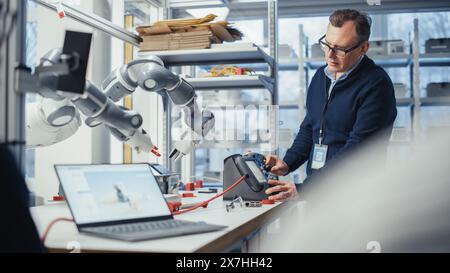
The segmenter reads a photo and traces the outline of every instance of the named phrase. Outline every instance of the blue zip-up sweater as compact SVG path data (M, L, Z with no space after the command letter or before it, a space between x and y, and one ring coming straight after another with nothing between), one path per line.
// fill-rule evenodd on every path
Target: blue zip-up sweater
M327 162L349 150L377 133L387 130L386 136L390 136L397 114L395 94L392 82L386 72L365 55L360 63L348 76L345 80L337 82L329 96L331 81L324 72L326 66L319 68L310 85L306 103L307 113L299 132L292 146L287 152L284 159L292 173L308 160L307 173L309 177L315 172L311 168L311 160L315 144L319 144L319 134L322 116L323 115L323 124L324 135L323 144L328 146ZM327 111L323 114L324 107L329 97L329 102Z

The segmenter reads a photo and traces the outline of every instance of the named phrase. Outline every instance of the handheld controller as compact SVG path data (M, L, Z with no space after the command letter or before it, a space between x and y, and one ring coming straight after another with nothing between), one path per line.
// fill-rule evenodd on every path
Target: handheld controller
M240 195L245 201L259 201L267 199L265 192L270 186L268 183L269 180L278 180L277 177L270 174L270 167L266 166L265 162L265 158L263 155L255 153L251 153L244 155L234 155L224 160L224 190L230 187L238 178L248 174L248 178L244 180L246 183L240 185L225 195L223 200L231 200Z

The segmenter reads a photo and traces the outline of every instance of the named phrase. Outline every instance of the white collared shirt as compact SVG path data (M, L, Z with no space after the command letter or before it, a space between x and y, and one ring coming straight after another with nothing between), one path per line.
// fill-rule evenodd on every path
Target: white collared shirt
M339 79L335 79L335 77L336 73L332 73L329 69L328 65L324 70L325 75L331 80L331 84L329 89L328 92L329 97L330 97L333 89L338 82L341 81L345 80L359 65L362 61L364 57L363 55L360 59L352 68L345 72L343 74Z

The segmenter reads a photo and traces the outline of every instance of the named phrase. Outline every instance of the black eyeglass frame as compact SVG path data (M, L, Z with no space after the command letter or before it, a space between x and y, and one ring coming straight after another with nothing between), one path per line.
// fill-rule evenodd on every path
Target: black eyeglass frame
M336 54L336 56L344 58L348 53L356 49L362 45L365 41L361 41L356 45L352 47L346 49L335 47L333 47L322 40L327 36L325 35L318 40L319 44L324 46L326 47L334 53ZM337 52L338 50L344 53L344 56L339 56Z

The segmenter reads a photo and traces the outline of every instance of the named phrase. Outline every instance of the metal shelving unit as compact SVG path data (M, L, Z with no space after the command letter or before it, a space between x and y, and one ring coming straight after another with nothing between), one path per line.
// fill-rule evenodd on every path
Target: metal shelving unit
M209 49L195 50L154 51L138 53L140 58L145 58L151 55L155 55L161 58L167 67L182 66L193 66L217 64L224 64L265 63L270 69L271 76L259 75L220 77L188 78L185 79L197 90L226 90L249 89L259 88L268 90L271 95L273 104L276 104L277 86L277 76L273 73L277 64L275 60L256 45L249 47L236 46L236 49L228 45L222 48L218 47Z
M185 78L196 90L222 90L229 89L233 90L238 89L266 89L272 94L274 91L274 79L270 77L262 75L253 75L249 76L239 76L221 77L199 78Z
M419 54L419 63L420 67L450 67L450 53L428 53L424 54ZM420 106L450 106L450 97L420 97Z
M381 55L372 55L368 54L368 56L376 62L380 66L389 68L394 67L406 67L410 66L413 60L413 55L409 54L403 54ZM326 64L324 58L312 57L314 58L305 58L305 63L308 69L317 69L322 66Z
M416 101L414 95L415 84L413 80L416 73L415 66L415 55L412 53L408 54L377 55L367 55L379 65L385 68L408 68L411 76L411 89L413 89L410 93L410 97L401 97L397 98L397 107L409 107L411 116L414 116ZM325 58L319 57L303 57L307 54L303 53L306 49L305 46L307 39L303 31L302 25L300 26L299 49L300 49L298 63L296 66L294 62L285 64L283 67L288 67L297 68L302 67L305 69L299 69L299 75L302 83L301 90L304 90L300 94L304 94L299 103L299 108L301 111L301 117L304 117L305 112L304 105L305 107L307 85L309 82L309 70L314 70L326 65ZM402 127L403 128L394 128L396 129L394 133L400 130L402 132L406 129ZM286 105L287 109L292 109L294 105ZM411 118L411 127L415 127L413 121ZM411 52L413 52L413 48L411 48ZM398 141L394 142L398 144Z
M368 56L371 58L379 65L385 67L407 67L411 65L413 61L413 55L409 54L397 54L395 55L382 55ZM304 58L303 61L306 68L307 69L315 70L326 64L324 58L318 57L312 57L310 58ZM279 70L283 71L287 71L298 70L299 66L298 62L295 60L290 61L279 62ZM259 70L263 67L255 65L257 66L253 66L254 70Z
M277 74L278 74L277 53L277 37L276 33L277 25L277 8L276 1L272 0L268 0L269 43L270 47L269 51L270 55L259 47L253 44L232 44L214 45L209 49L178 50L142 52L138 53L140 58L145 58L150 55L155 55L161 58L167 67L176 69L186 67L231 64L237 65L241 64L258 65L262 67L267 71L266 75L259 74L255 75L211 78L197 78L195 73L190 73L194 78L184 78L198 91L230 91L242 89L262 89L270 92L271 104L278 105ZM164 153L169 154L172 145L172 141L170 135L171 126L170 109L170 103L168 99L164 100L165 107L166 133L166 142L164 146ZM202 144L197 148L220 148L221 144L210 142ZM236 143L236 147L247 147L246 143ZM194 161L193 154L191 154L191 162ZM227 142L227 147L234 146ZM166 162L167 166L171 166L170 162ZM277 117L271 117L275 121ZM250 147L256 147L254 144Z
M373 55L367 54L373 60L379 65L385 68L404 68L409 69L411 77L411 86L414 86L413 80L414 70L414 54L402 54L380 55ZM415 100L412 91L410 97L396 97L397 107L409 107L410 116L414 116ZM322 58L305 58L305 65L306 69L317 69L325 64L325 60ZM400 131L402 135L408 134L408 128L400 127L395 127L393 134L399 134ZM411 119L411 127L414 127L413 119ZM392 141L397 145L402 141ZM306 79L307 83L310 80Z
M450 106L450 97L421 97L420 67L450 67L450 53L420 53L419 34L419 23L418 19L414 19L414 91L414 99L415 101L413 114L414 130L415 135L420 135L422 127L421 124L421 111L422 107L445 106Z
M379 65L386 68L400 67L409 68L410 72L411 96L397 98L397 105L400 107L410 107L412 129L416 135L420 128L420 108L426 106L450 106L450 97L421 97L420 70L421 67L435 67L437 66L446 67L450 66L450 53L420 54L418 19L414 19L414 36L411 45L410 54L375 55L370 57ZM287 69L297 69L302 66L305 69L299 69L300 77L306 79L302 86L303 90L306 90L309 79L309 70L316 69L326 64L324 58L312 58L304 57L305 44L306 38L303 32L302 26L300 26L300 41L299 46L300 50L298 64L294 62L288 62L280 65L280 70ZM302 98L299 104L304 106L305 98ZM291 104L284 107L292 108L296 106Z
M426 67L437 66L442 66L446 67L450 66L450 53L429 53L425 54L420 54L419 57L420 66Z
M403 98L396 98L397 102L397 105L400 106L413 106L414 104L414 99L412 98L405 97Z
M305 114L305 108L306 96L310 75L309 70L315 70L326 64L325 59L320 57L304 57L305 47L307 39L303 31L303 26L299 24L299 57L295 60L285 60L284 62L280 62L279 67L280 71L288 71L295 70L299 71L300 89L301 98L297 103L293 102L289 102L281 104L280 107L284 109L299 109L300 113L300 118L303 118ZM413 84L414 64L414 54L379 55L369 56L379 65L388 68L409 68L411 76L411 87L413 90L414 82ZM408 97L397 98L397 105L400 107L410 107L412 114L416 102L413 95ZM435 56L439 58L443 56ZM305 69L298 69L302 67Z
M421 106L450 106L450 97L425 97L427 98L422 98L420 99L421 103Z
M387 68L411 68L413 61L413 54L403 54L381 55L376 55L372 56L368 54L369 57L376 62L376 64L382 67ZM306 69L317 69L325 65L326 65L326 61L322 58L304 58L304 64ZM404 104L409 101L409 98L398 98L401 104Z
M243 141L237 142L232 142L226 141L228 142L204 142L200 144L199 144L198 148L211 149L263 149L269 149L270 148L270 144L266 143L248 143Z
M269 68L275 67L276 63L274 59L257 46L247 47L236 46L236 49L227 45L222 48L218 47L209 49L193 50L158 51L144 52L139 52L139 58L145 58L150 55L155 55L161 58L167 67L182 66L193 66L219 64L236 64L259 63L264 64ZM270 92L272 97L276 94L276 77L273 75L269 76L261 75L251 75L247 76L216 77L194 78L185 78L196 90L227 90L264 88Z
M220 46L209 49L176 50L166 51L162 51L140 52L139 56L145 58L146 55L155 55L160 57L164 62L166 66L191 66L198 65L221 64L233 64L256 63L268 63L272 68L275 64L274 59L267 54L260 48L255 45L251 47L244 47L240 46L232 47L228 45L221 47Z

